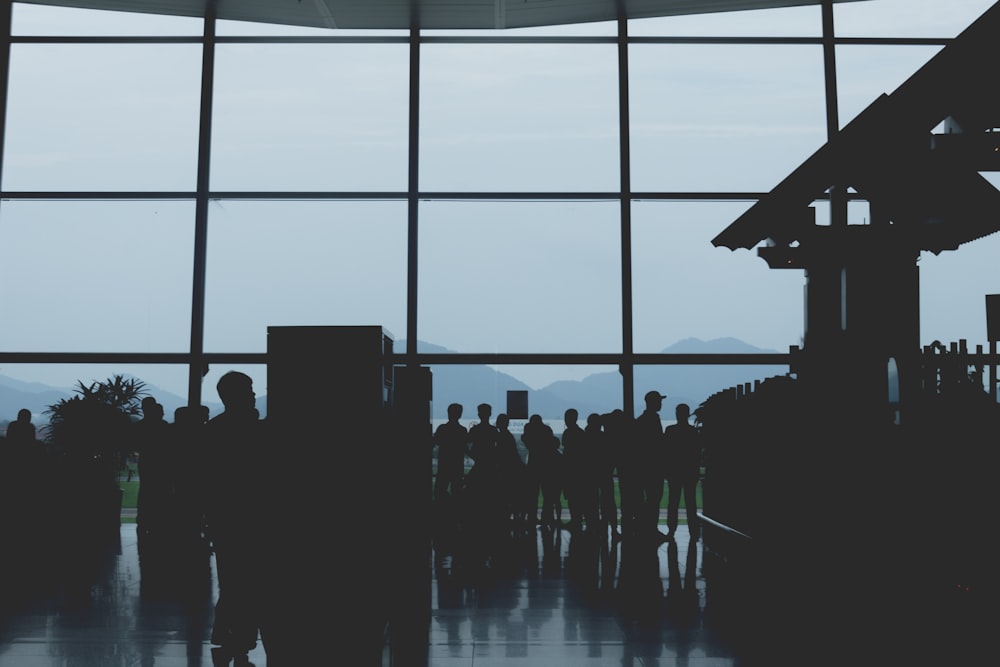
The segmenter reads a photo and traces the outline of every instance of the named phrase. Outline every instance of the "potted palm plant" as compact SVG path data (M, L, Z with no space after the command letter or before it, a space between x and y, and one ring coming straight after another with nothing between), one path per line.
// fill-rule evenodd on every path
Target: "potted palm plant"
M120 524L122 490L118 479L131 447L129 429L134 417L139 416L142 397L146 395L145 384L136 378L115 375L103 381L90 383L78 382L73 395L47 407L50 427L47 440L56 455L56 472L60 480L59 518L70 528L89 532L113 526L115 531Z

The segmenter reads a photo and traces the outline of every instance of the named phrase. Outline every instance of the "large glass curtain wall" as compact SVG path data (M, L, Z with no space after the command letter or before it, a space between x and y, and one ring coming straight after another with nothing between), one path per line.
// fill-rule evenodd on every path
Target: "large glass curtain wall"
M395 336L400 361L434 365L489 364L536 387L593 373L616 375L626 410L647 390L635 369L659 365L734 362L688 340L738 339L763 356L737 360L786 370L788 347L802 342L802 273L770 270L752 253L713 248L711 239L882 92L891 91L992 3L874 0L865 2L506 31L343 31L13 4L5 28L2 150L0 375L64 387L112 372L130 373L196 403L214 399L214 379L229 367L247 370L265 387L266 328L271 325L383 325Z

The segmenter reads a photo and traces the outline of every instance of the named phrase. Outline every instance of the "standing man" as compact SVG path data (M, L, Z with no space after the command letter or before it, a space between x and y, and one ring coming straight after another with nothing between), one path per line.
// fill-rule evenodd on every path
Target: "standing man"
M701 449L699 439L699 431L689 423L690 409L686 403L680 403L675 408L676 423L667 427L664 432L665 450L665 474L668 486L668 538L673 540L678 523L679 504L683 493L690 537L692 542L696 541L700 533L696 501L696 489L700 474L701 458Z
M562 436L563 464L563 489L566 496L570 512L570 527L572 531L580 531L583 526L583 491L588 470L586 468L587 461L586 452L587 444L584 429L578 424L579 414L576 408L568 408L564 414L564 428Z
M265 491L267 487L265 470L263 422L259 419L251 377L236 371L224 373L216 385L225 410L209 421L205 427L208 463L206 520L208 534L215 553L219 593L211 637L213 665L233 665L237 667L252 667L247 654L256 647L264 608L261 599L265 559L262 551L270 540L270 535L262 534L262 521L269 509Z
M636 418L634 429L637 483L640 494L636 530L639 535L663 539L667 537L658 531L659 510L663 494L664 481L662 464L664 432L659 413L665 396L656 391L650 391L645 394L645 410Z
M455 497L461 491L465 470L465 458L468 452L469 431L459 421L463 413L463 406L458 403L451 403L447 409L448 421L438 426L433 437L433 446L438 447L438 457L437 474L434 486L434 501L440 501L446 494Z

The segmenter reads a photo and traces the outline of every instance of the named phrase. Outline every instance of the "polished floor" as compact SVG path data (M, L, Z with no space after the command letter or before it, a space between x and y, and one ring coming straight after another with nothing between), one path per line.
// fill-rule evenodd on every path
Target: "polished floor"
M750 588L731 572L740 569L737 550L716 550L722 539L707 529L701 540L691 540L683 525L672 543L594 539L565 530L537 529L490 552L487 557L446 544L429 559L430 620L425 651L402 653L386 642L382 665L442 667L550 667L554 665L638 667L851 664L997 665L989 640L970 647L969 641L995 629L994 621L970 616L977 628L951 638L943 626L880 607L883 597L875 593L845 608L841 578L825 586L803 577L792 552L755 573L776 579ZM35 581L18 580L8 569L0 627L0 667L212 667L210 635L217 589L212 557L160 563L141 558L134 525L124 523L110 548L90 558L72 559L78 570L55 577L39 572ZM333 649L311 665L357 664ZM259 667L268 663L260 645L249 657ZM849 551L864 551L865 545L856 543ZM352 614L349 608L329 615Z

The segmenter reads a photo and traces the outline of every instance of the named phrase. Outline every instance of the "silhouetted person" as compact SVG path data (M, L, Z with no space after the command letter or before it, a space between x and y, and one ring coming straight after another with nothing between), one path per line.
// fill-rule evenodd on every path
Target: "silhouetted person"
M578 423L579 413L575 408L569 408L564 413L564 429L562 435L562 484L569 508L570 514L570 526L573 531L580 530L583 525L583 515L582 496L584 492L585 479L586 475L585 433Z
M536 506L539 490L542 497L542 508L539 523L543 525L556 526L561 522L561 502L559 497L561 493L559 440L548 425L543 422L540 415L532 414L525 426L521 438L528 452L527 462L530 488L529 497L533 498Z
M438 426L433 437L433 446L438 447L438 457L437 474L434 486L434 500L439 501L445 494L456 496L461 490L465 472L465 458L468 453L469 430L458 422L463 413L463 405L454 402L447 408L448 421Z
M6 435L7 445L24 445L33 446L37 444L36 428L32 422L32 414L30 410L26 408L22 408L18 412L16 421L10 422L7 428Z
M218 380L217 390L225 411L208 421L205 428L209 475L207 491L207 529L215 553L219 592L211 640L216 646L212 651L214 665L249 665L248 653L255 648L262 620L262 550L267 548L267 535L261 535L261 521L266 511L264 495L266 491L263 426L256 410L252 378L242 373L230 370Z
M502 412L496 418L497 438L497 456L499 485L506 507L505 512L513 529L522 530L527 526L529 512L534 517L535 508L527 503L527 491L528 487L526 466L518 450L515 438L509 429L509 417Z
M662 468L663 444L663 429L659 414L665 396L656 391L648 391L645 396L645 410L636 418L633 435L634 437L638 491L641 495L637 516L638 523L637 528L639 534L659 538L664 537L658 530L659 510L663 495L664 480Z
M594 532L603 527L602 539L607 532L601 521L600 503L601 497L600 484L604 481L602 459L605 447L604 442L605 437L601 416L595 412L588 415L578 462L579 474L576 488L578 507L584 524L588 532Z
M597 454L597 475L598 507L602 524L608 526L613 539L620 538L618 515L618 509L615 492L615 474L619 473L619 496L623 495L620 468L621 448L627 440L625 413L620 409L616 409L611 412L601 416L602 436Z
M689 531L692 541L697 541L699 533L699 521L696 510L696 490L700 474L701 456L701 449L698 430L689 423L690 409L686 403L680 403L675 407L676 423L667 427L664 432L664 465L668 491L668 513L667 522L670 538L674 537L678 523L680 498L684 498Z
M175 498L178 538L193 547L202 547L206 534L205 518L206 504L205 491L209 481L205 477L205 453L204 446L205 428L209 418L208 406L201 405L196 407L184 406L176 408L170 434L171 449L178 464L175 468Z
M44 556L51 550L46 548L51 541L46 535L52 528L50 512L56 508L51 504L54 493L38 493L38 480L40 476L51 474L45 465L45 451L41 442L37 440L35 427L31 421L32 413L27 408L18 411L17 420L9 423L5 440L0 440L0 531L5 547L0 550L0 614L7 603L18 601L21 593L27 593L36 573L40 576L50 576L44 570L40 556Z
M494 551L498 537L503 529L503 509L505 505L499 481L499 464L497 452L498 430L491 422L492 408L489 404L483 403L476 408L480 421L469 429L469 451L474 463L467 476L468 505L466 509L470 514L468 524L474 531L469 535L477 559L481 565Z
M137 531L144 545L148 545L147 539L151 536L168 539L173 501L173 462L170 450L169 425L165 420L163 407L154 397L146 396L141 403L143 418L134 424L135 446L138 452L139 490L137 502Z

